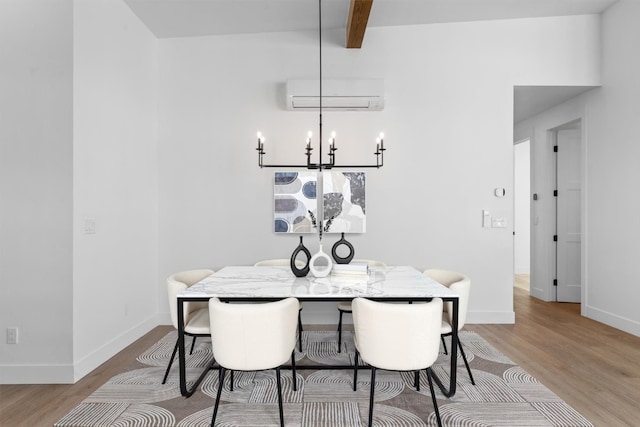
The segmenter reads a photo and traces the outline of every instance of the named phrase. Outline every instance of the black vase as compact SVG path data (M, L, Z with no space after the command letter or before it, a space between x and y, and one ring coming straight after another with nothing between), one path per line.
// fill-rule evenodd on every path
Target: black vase
M336 242L333 246L331 252L333 258L337 264L346 264L350 263L353 258L355 253L354 248L351 243L344 239L344 233L340 233L342 234L341 239ZM344 257L340 257L337 253L337 248L341 245L346 245L349 249L349 254Z
M303 277L308 274L310 269L309 264L312 256L309 250L304 246L303 241L303 236L300 236L300 242L299 244L292 254L290 261L290 267L293 273L297 277ZM306 262L304 268L298 268L296 264L296 260L299 253L303 252L306 257Z

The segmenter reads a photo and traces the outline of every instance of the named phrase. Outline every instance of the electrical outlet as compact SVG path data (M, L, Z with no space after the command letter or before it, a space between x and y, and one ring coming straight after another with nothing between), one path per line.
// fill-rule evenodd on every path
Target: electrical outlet
M11 327L7 328L7 344L18 344L18 328L16 327Z
M491 227L494 228L505 228L507 227L506 218L502 217L494 217L492 220Z

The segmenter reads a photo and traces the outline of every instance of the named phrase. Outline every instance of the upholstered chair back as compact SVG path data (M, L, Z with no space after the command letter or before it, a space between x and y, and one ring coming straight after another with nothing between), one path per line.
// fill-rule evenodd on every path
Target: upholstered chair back
M171 319L174 327L178 329L177 314L177 294L203 279L214 273L214 271L209 269L197 269L179 272L172 275L167 278L167 288ZM207 308L207 302L186 302L184 305L184 325L188 323L190 314L199 309L203 308Z
M209 311L211 326L212 347L215 360L223 367L232 370L250 371L255 370L272 369L285 363L292 355L296 342L296 334L299 305L299 301L295 298L288 298L274 302L254 304L244 304L224 303L215 297L209 300Z
M468 308L470 289L470 279L463 274L453 271L434 269L429 269L424 271L424 274L455 291L459 296L458 330L462 329L465 325ZM444 309L446 313L446 319L450 326L452 324L452 302L447 302Z
M431 366L437 359L439 350L441 322L443 306L442 299L436 298L425 304L397 304L377 302L362 298L355 298L352 303L356 347L365 362L382 369L406 371L424 369Z

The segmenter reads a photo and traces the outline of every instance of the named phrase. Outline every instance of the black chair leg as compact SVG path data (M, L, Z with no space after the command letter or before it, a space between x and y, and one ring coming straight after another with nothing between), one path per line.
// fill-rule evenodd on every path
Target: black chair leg
M353 391L356 391L357 387L357 377L358 371L359 357L359 353L356 349L355 354L355 359L354 370L353 387Z
M284 420L283 409L282 396L281 379L281 375L280 368L279 366L276 370L277 389L278 397L279 414L280 420L280 427L284 427Z
M339 311L339 315L338 334L338 353L342 352L341 351L342 331L342 325L343 311Z
M375 380L376 368L372 366L371 367L371 378L370 399L369 415L368 426L372 427L373 408L374 404L374 398Z
M163 379L162 384L165 384L173 362L178 349L178 341L176 341L170 360Z
M476 385L470 368L464 351L460 340L458 338L458 345L462 356L471 381L472 385Z
M221 367L220 366L219 375L219 380L216 400L214 405L214 409L211 423L211 427L215 426L215 421L217 414L223 386L225 373L226 369Z
M291 361L292 370L293 382L293 391L297 391L297 382L296 373L295 356L295 352L296 351L292 352Z
M436 415L437 423L438 427L442 427L441 419L437 402L433 385L431 370L431 368L427 368L426 371L431 395L435 413Z
M446 343L444 338L445 337L441 335L441 341L443 345L444 350L444 354L447 355L448 355L448 353Z
M302 352L302 335L303 329L301 319L301 310L299 310L298 315L298 335L299 351Z
M420 392L420 386L419 371L414 371L414 386L418 392L419 390Z
M234 381L234 372L232 369L230 372L230 391L234 391L234 385L233 387Z
M196 340L196 336L193 336L193 338L190 350L190 354L193 354L193 350L195 345Z

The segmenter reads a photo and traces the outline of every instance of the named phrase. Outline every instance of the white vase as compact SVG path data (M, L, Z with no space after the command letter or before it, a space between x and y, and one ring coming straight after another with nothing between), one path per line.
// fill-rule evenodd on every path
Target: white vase
M332 260L323 250L322 244L320 244L319 249L317 253L313 255L309 263L310 272L316 277L324 277L328 276L331 271L333 262Z

